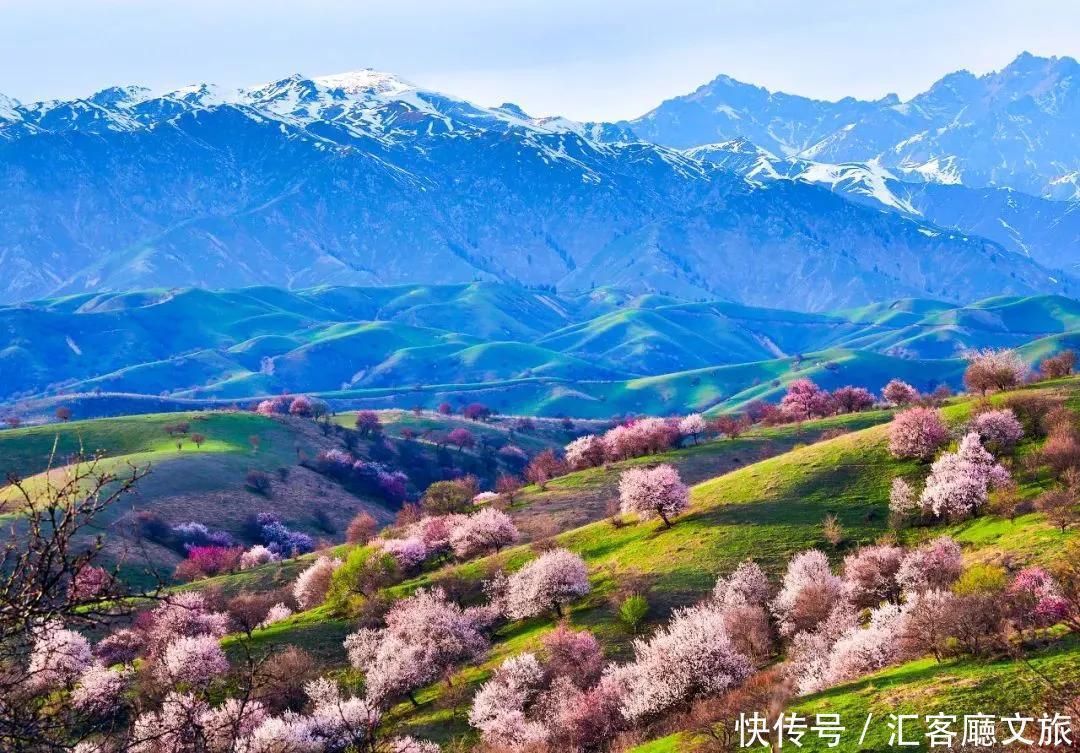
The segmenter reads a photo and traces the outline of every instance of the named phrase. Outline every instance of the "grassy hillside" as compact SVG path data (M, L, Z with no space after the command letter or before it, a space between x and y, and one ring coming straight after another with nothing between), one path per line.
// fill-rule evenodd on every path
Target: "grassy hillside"
M696 601L711 589L718 575L730 572L742 559L751 558L778 577L792 553L812 547L824 549L835 562L861 544L873 542L887 530L888 489L895 475L919 479L926 471L925 465L893 459L886 449L887 427L876 423L884 416L869 414L832 421L856 430L824 441L795 445L791 426L732 442L711 443L633 462L669 461L678 465L692 482L716 472L692 487L692 508L669 530L652 521L615 525L604 519L557 533L554 542L581 555L589 566L593 592L574 606L567 618L571 625L593 629L612 658L626 657L632 636L618 623L611 598L628 578L648 585L649 625L661 624L675 607ZM961 709L1000 711L1013 702L1027 706L1046 696L1033 675L1024 675L1018 663L957 660L938 665L924 659L797 702L796 708L804 711L825 707L854 715L866 708L946 709L952 703ZM909 545L947 531L961 542L968 561L1008 561L1013 565L1053 562L1076 531L1060 532L1035 513L1009 521L989 516L947 526L905 529L900 538ZM617 469L583 471L552 481L547 492L530 489L513 512L520 518L529 514L552 515L562 528L594 513L610 491ZM345 661L340 644L350 625L321 608L299 615L259 635L264 647L299 641L315 646L322 660L333 666ZM413 733L442 741L473 734L459 715L441 701L441 685L420 692L421 709L402 704L393 711L394 721ZM427 573L391 589L397 597L448 578L482 579L498 568L516 569L536 555L529 546L520 546L497 555ZM553 624L547 617L513 623L499 632L493 650L482 665L464 670L460 678L475 685L504 657L532 647ZM1071 639L1053 642L1031 659L1064 679L1074 679L1080 647ZM724 465L768 442L787 451L725 472ZM826 515L836 515L845 534L839 547L826 542L821 524ZM684 734L652 742L641 750L684 750L694 742ZM1060 395L1076 406L1080 383L1072 379L1039 391ZM944 410L949 421L960 424L970 414L970 401L961 400ZM808 421L801 439L810 441L828 426ZM1036 478L1023 486L1024 494L1035 495L1043 482Z
M430 408L443 400L485 399L506 412L603 418L617 412L656 413L737 406L753 396L772 395L793 361L841 364L835 378L813 369L824 381L848 381L878 389L887 378L886 368L925 388L944 382L959 386L958 354L976 347L1019 347L1032 362L1079 342L1080 303L1056 296L996 298L962 307L932 301L902 300L825 314L773 310L720 302L687 302L664 296L629 296L606 288L585 294L557 294L489 283L467 285L287 290L259 287L233 291L161 290L74 296L0 308L0 370L7 376L0 388L3 413L39 420L57 398L82 405L86 415L114 415L116 394L201 400L198 407L285 392L323 392L347 406L408 407L417 401Z

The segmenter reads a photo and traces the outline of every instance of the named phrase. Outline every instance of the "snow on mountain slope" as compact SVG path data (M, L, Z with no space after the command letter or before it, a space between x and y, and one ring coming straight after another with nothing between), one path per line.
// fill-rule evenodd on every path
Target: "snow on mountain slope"
M873 102L849 99L827 102L769 91L722 76L691 93L667 101L626 126L647 140L683 148L745 138L774 154L829 164L878 162L883 167L912 180L980 187L1009 187L1046 198L1064 200L1080 198L1077 189L1080 160L1080 65L1071 57L1038 57L1024 52L1002 70L978 76L963 70L946 76L922 93L904 102L892 95Z
M235 92L201 84L161 94L136 87L111 88L82 99L14 106L15 118L0 126L0 240L0 300L13 301L56 294L164 286L239 287L258 283L286 287L462 282L492 280L582 290L614 283L633 292L670 292L817 310L906 294L962 300L1001 293L1070 292L1075 281L1006 246L927 224L894 188L887 168L845 164L831 167L778 157L836 123L822 107L816 128L782 130L780 114L807 103L754 90L749 99L765 97L775 116L767 125L780 151L740 141L684 152L635 139L626 126L532 117L512 103L490 108L420 88L391 75L368 70L314 78L296 75ZM852 101L843 106L855 111L878 105Z

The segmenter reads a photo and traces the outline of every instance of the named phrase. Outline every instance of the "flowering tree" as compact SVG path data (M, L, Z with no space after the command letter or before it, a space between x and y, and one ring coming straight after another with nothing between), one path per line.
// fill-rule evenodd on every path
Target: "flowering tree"
M330 587L332 575L343 563L341 559L320 556L308 567L299 574L293 586L293 595L301 609L310 609L322 603L325 599Z
M1005 409L986 411L975 416L970 425L970 431L977 433L984 444L999 451L1010 448L1022 439L1024 432L1022 425L1011 409Z
M580 557L564 549L555 549L541 555L510 576L507 583L507 611L510 616L517 619L539 615L549 609L561 618L563 606L587 594L590 590L585 563Z
M963 570L962 553L958 544L949 536L942 536L907 553L902 560L896 575L897 582L907 593L917 593L931 589L948 589L960 576Z
M309 417L313 416L313 407L311 399L303 395L299 395L293 399L289 407L289 413L294 416Z
M780 402L780 409L786 419L792 421L799 421L831 415L835 412L835 406L829 393L810 380L805 378L794 380L788 384L787 392Z
M383 539L380 543L382 550L393 557L399 568L405 571L412 571L419 567L428 558L428 550L420 536L411 536L403 539Z
M644 418L614 427L603 435L607 459L613 461L659 453L671 448L677 441L680 435L676 424L661 418Z
M475 444L475 436L467 429L459 427L452 430L447 436L449 443L458 447L459 452L466 448L472 448Z
M1044 377L1051 379L1065 377L1072 373L1076 363L1076 354L1071 350L1065 350L1055 356L1044 359L1039 366L1040 371Z
M39 630L30 655L28 668L29 684L36 688L47 689L56 689L71 686L79 676L93 664L93 655L88 640L76 631L65 629L58 623L53 622L42 626Z
M369 410L362 410L357 413L355 421L355 426L362 436L366 436L378 434L382 431L382 424L376 412Z
M448 600L441 589L418 591L415 595L398 603L386 616L386 629L378 631L363 629L349 636L345 642L351 663L364 672L368 699L374 703L381 703L395 696L406 695L415 703L412 691L445 675L456 664L476 658L488 648L488 642L475 621L459 607Z
M365 512L359 512L352 519L347 528L346 535L346 539L349 543L358 544L365 544L374 536L378 528L378 524L374 517Z
M519 536L518 530L509 516L495 508L487 507L466 518L453 528L449 536L450 545L458 558L466 559L489 550L498 551L516 541Z
M573 470L578 470L601 465L605 458L605 444L603 439L596 435L589 434L578 438L565 445L565 459L568 466Z
M528 464L525 470L525 478L531 483L536 485L542 489L546 488L547 482L565 472L565 463L557 457L553 451L549 449L536 454Z
M905 521L919 509L919 503L918 498L911 486L906 480L900 477L896 477L892 481L890 489L889 509L894 522L899 523Z
M635 513L644 517L659 515L667 528L671 526L670 518L682 512L689 504L689 490L682 482L676 469L672 465L665 464L650 468L634 468L624 471L620 477L619 488L621 509L625 513Z
M239 561L239 566L241 570L247 570L268 563L278 561L280 557L265 546L261 545L254 545L242 554Z
M483 685L475 695L469 716L469 723L481 732L484 739L488 744L514 750L518 750L545 743L550 732L542 721L527 719L526 712L540 695L545 683L545 671L536 656L530 653L523 653L508 658L496 669L491 679Z
M854 606L858 608L874 607L885 601L898 602L900 597L900 587L896 579L904 553L900 547L884 544L878 544L861 548L853 554L847 556L844 561L844 584L845 594Z
M1015 351L1005 349L999 350L985 349L968 354L968 366L964 374L964 383L969 391L984 393L990 390L1005 390L1023 383L1028 373L1027 366Z
M698 437L706 432L708 427L707 422L701 414L697 413L691 413L684 417L679 421L678 428L680 434L684 437L691 437L694 443L697 444Z
M882 398L889 404L896 407L906 406L914 402L918 399L918 392L913 386L899 379L893 379L882 389Z
M621 711L628 720L636 721L656 715L675 706L700 697L718 694L742 683L753 671L750 660L735 649L725 627L723 617L719 610L709 606L696 606L676 612L670 623L648 640L636 640L634 646L635 660L612 671L614 680L620 692Z
M561 622L555 629L543 635L541 639L544 650L544 664L549 674L566 678L576 686L583 690L590 687L599 680L604 666L603 650L595 636L587 630L573 630Z
M975 513L986 503L989 489L1002 487L1009 481L1010 475L1004 467L994 462L993 456L985 450L980 442L978 434L971 432L964 436L956 453L944 453L933 465L920 499L923 509L937 517L959 519Z
M742 563L727 577L719 578L714 588L713 597L717 603L723 607L727 607L747 605L754 606L765 606L768 602L772 590L767 577L761 568L751 560L747 560Z
M1007 590L1013 612L1022 624L1038 627L1054 624L1068 615L1070 608L1054 578L1043 568L1036 566L1030 566L1018 572Z
M79 676L78 683L71 695L72 706L93 717L104 717L115 713L119 706L121 697L127 686L128 671L106 667L99 663L94 663Z
M210 636L216 639L224 636L228 632L229 616L225 613L211 610L202 593L187 591L171 595L146 616L146 627L147 647L151 655L156 655L170 642L176 637Z
M831 397L832 402L840 413L851 413L863 411L872 407L874 403L874 396L866 388L847 385L833 391Z
M787 636L812 629L827 616L832 607L842 596L842 582L840 578L832 574L826 555L819 550L812 549L798 553L790 560L779 592L772 603L772 610L778 621L781 634Z
M932 408L914 407L897 414L890 423L889 432L889 450L896 458L914 458L926 461L932 457L936 451L948 441L949 433L938 412Z
M800 691L809 692L840 683L883 668L904 658L899 639L906 627L906 609L889 603L874 609L870 615L869 623L866 627L852 626L841 635L829 652L819 683L800 685Z
M180 636L167 643L158 663L157 676L163 682L170 684L183 684L191 686L203 686L229 670L229 664L217 638L209 635L198 636Z

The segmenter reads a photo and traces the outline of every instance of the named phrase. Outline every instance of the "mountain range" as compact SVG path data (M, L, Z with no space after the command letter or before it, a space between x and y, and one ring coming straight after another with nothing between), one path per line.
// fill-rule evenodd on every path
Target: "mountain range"
M996 75L952 74L912 100L823 102L770 92L722 77L689 96L670 100L639 120L610 124L532 117L513 104L485 108L372 70L317 78L294 77L233 92L202 84L162 94L135 87L110 88L83 99L22 104L4 99L0 110L0 301L11 302L89 292L165 287L233 288L262 284L291 289L325 285L447 284L489 281L583 293L598 287L817 312L905 296L963 303L996 295L1075 294L1072 268L1080 259L1075 185L1076 61L1023 55Z

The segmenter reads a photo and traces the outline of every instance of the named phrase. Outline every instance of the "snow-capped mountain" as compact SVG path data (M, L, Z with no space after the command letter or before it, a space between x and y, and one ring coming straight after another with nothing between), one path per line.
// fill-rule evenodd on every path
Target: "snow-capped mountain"
M895 212L965 234L987 238L1014 252L1028 257L1047 267L1064 269L1073 272L1080 268L1080 202L1043 199L1008 188L970 188L958 183L945 184L910 180L908 174L883 167L878 161L832 164L792 157L780 158L744 140L706 145L685 150L687 156L736 172L755 184L764 185L771 181L794 181L819 185L859 203Z
M1024 52L1002 70L979 76L963 71L949 74L922 93L902 103L894 94L873 102L846 98L835 103L772 92L722 76L687 95L671 99L626 126L648 141L683 148L744 138L775 155L823 163L876 162L904 179L975 187L1008 187L1049 199L1080 199L1080 65L1071 57L1040 58Z
M72 292L186 285L203 286L431 283L495 280L576 290L603 285L816 310L906 295L969 301L998 293L1071 292L1074 280L996 242L937 226L916 211L885 211L831 190L845 177L782 181L777 153L745 141L687 152L638 140L624 124L584 124L561 118L533 118L512 103L489 108L414 86L391 75L368 70L318 78L295 76L235 91L200 84L161 94L137 87L113 87L79 100L7 105L0 122L0 300L11 301Z

